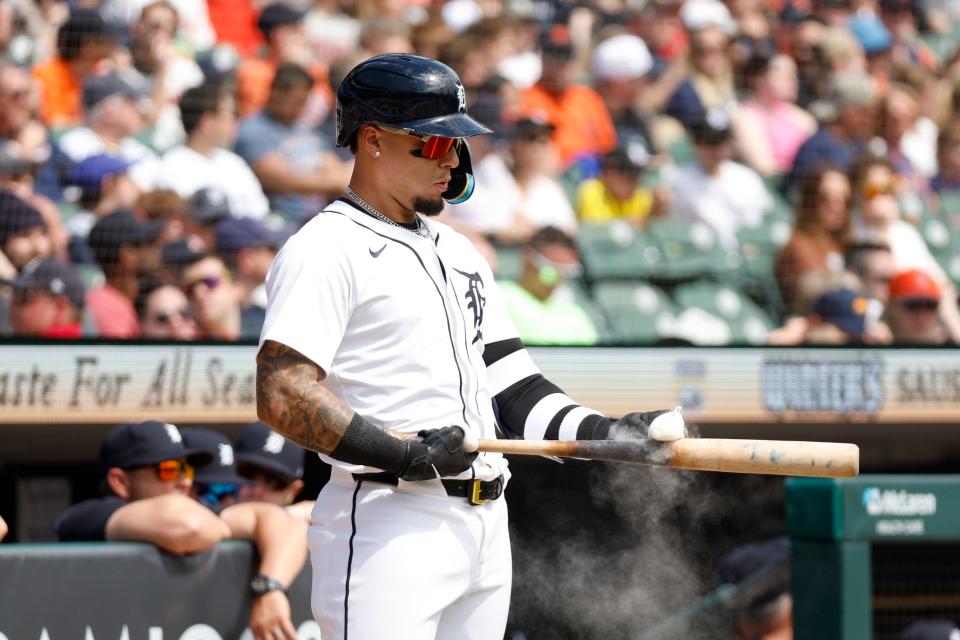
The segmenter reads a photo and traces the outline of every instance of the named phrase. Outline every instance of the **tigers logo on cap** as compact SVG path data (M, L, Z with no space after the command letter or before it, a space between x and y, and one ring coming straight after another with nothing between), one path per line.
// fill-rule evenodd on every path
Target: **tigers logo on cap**
M263 446L263 450L265 453L278 454L282 451L285 443L284 437L278 433L272 432L267 437Z

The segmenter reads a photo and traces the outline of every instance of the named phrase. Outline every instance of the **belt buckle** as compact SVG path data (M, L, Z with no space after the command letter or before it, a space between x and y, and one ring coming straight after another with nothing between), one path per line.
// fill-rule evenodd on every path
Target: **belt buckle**
M488 502L488 499L482 499L480 495L482 487L481 480L477 479L470 480L470 488L468 500L470 505L477 506L482 505Z

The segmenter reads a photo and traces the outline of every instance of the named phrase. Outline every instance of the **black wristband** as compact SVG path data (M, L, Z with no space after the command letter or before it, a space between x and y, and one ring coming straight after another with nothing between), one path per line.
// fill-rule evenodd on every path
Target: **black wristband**
M367 422L358 413L354 415L336 449L330 454L332 458L348 463L374 467L399 474L405 468L409 449L409 443L389 435Z

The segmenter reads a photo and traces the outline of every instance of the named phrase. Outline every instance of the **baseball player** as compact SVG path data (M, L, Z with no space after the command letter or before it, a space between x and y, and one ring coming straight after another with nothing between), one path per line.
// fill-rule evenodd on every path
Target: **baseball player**
M645 437L652 419L664 412L634 413L615 421L576 403L541 375L511 325L489 266L466 238L432 219L448 203L468 199L474 186L467 138L490 131L467 114L465 90L457 75L442 63L415 55L389 54L368 59L349 72L337 91L337 145L349 147L357 159L347 194L312 219L284 245L267 278L268 306L257 359L257 405L260 418L292 441L318 453L332 465L331 480L318 495L309 536L313 573L312 607L326 640L500 639L505 631L511 583L511 554L503 490L510 476L503 456L465 452L464 434L484 438L506 437L534 439L597 439L626 436Z

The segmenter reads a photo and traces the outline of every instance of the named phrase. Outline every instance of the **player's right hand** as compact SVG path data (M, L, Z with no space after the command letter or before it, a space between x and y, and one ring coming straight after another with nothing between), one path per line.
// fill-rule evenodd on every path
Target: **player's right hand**
M468 453L464 450L463 443L465 432L461 427L452 426L439 429L419 431L420 440L407 440L407 454L405 464L399 475L401 479L409 481L429 480L441 476L454 476L470 468L477 455L476 453Z

